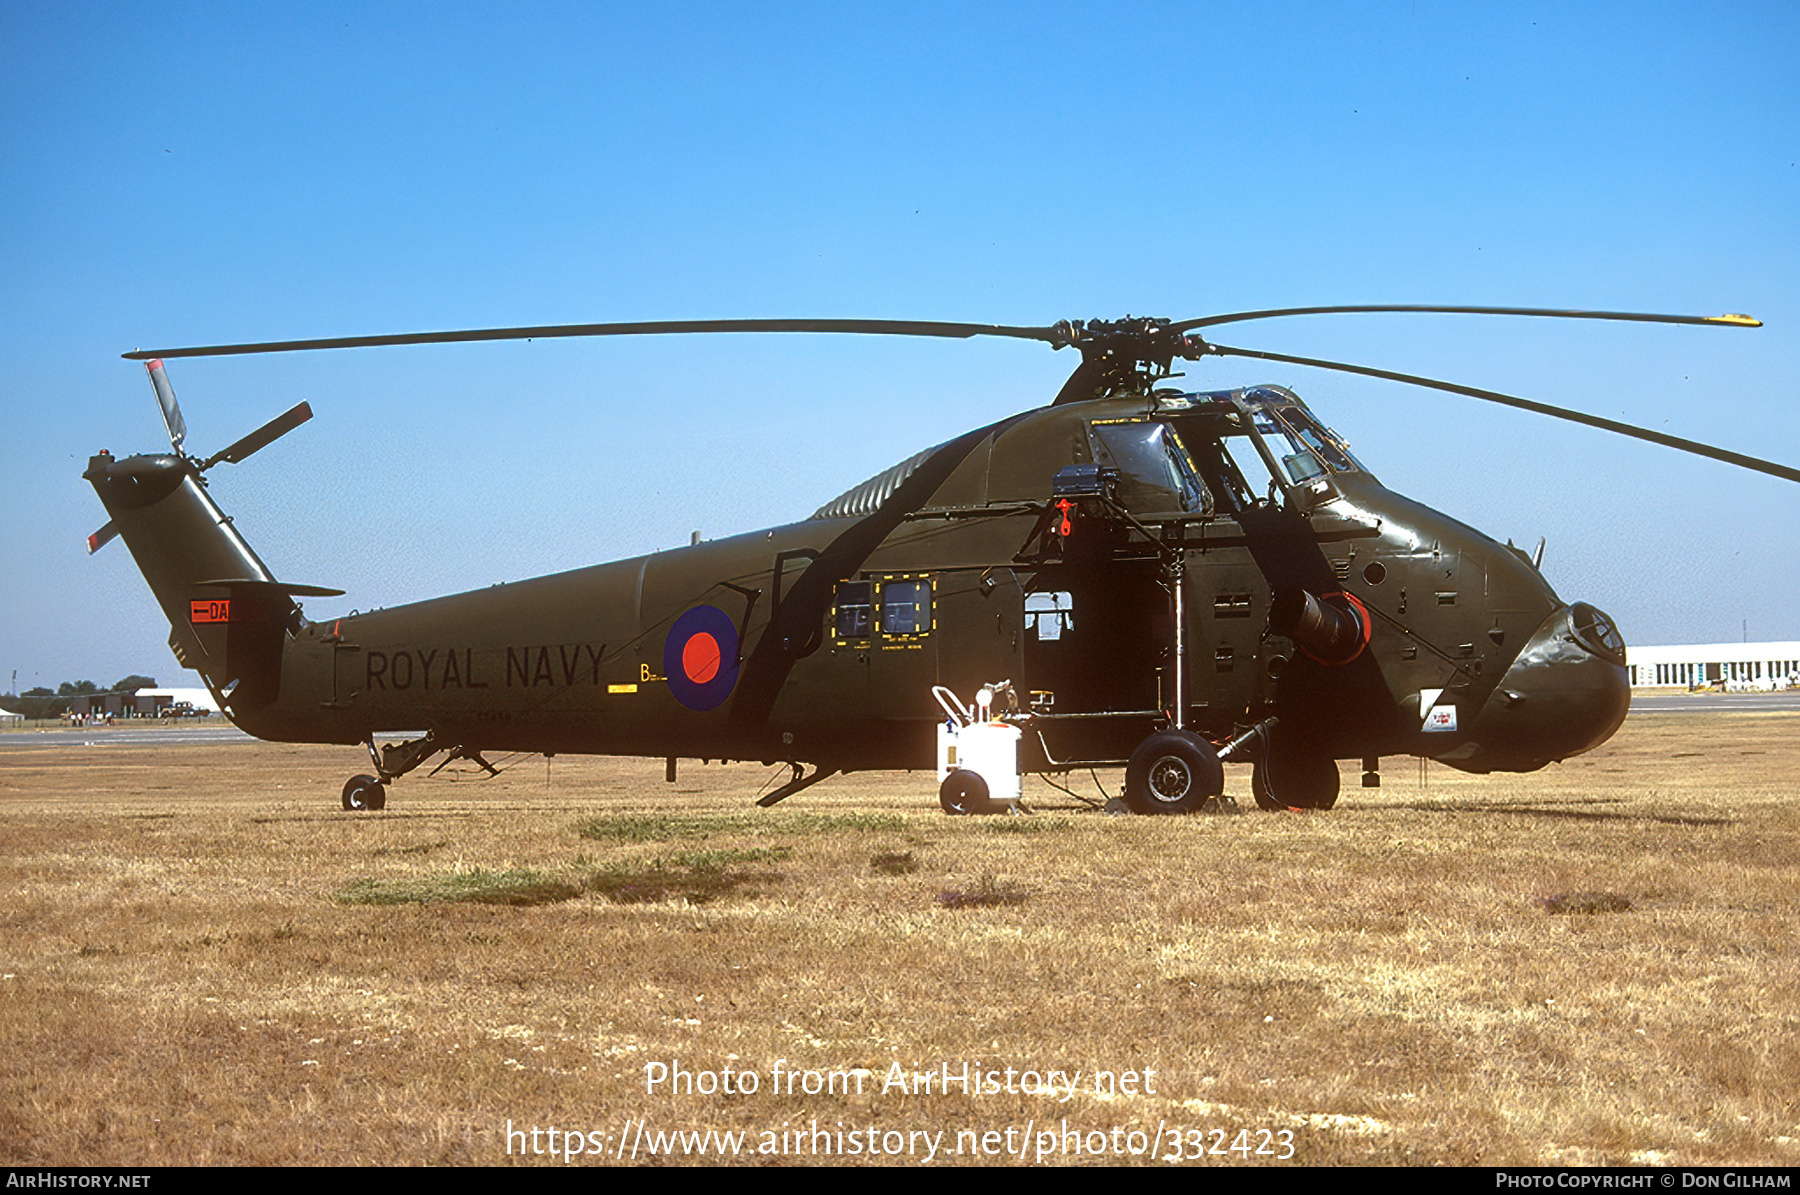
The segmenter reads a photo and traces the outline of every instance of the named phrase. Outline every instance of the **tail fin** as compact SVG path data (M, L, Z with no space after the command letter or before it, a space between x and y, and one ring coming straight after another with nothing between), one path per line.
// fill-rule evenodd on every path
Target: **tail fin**
M205 490L201 472L221 460L238 461L311 415L303 404L203 464L180 452L185 426L159 361L150 363L151 377L170 432L172 453L114 458L105 451L91 458L84 476L94 487L111 519L89 542L93 551L115 534L122 537L171 624L170 644L181 664L198 671L214 694L234 715L253 712L273 702L279 694L283 642L304 623L293 595L333 595L340 591L280 584Z

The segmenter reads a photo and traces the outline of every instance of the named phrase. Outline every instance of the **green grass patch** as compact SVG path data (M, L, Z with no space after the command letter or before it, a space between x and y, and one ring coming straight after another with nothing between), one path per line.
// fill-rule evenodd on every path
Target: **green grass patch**
M530 906L555 903L594 893L616 903L646 903L679 897L698 904L727 895L754 893L782 878L778 873L755 867L788 858L789 848L777 846L692 850L644 861L612 863L584 875L554 875L533 869L521 868L494 872L480 869L402 879L361 878L341 888L334 896L338 903L372 905L470 903Z
M403 856L428 854L451 844L448 839L439 841L392 847L379 847L372 850L370 854L376 857L387 855L394 855Z
M789 857L791 850L786 847L753 847L749 848L728 848L683 852L657 862L679 868L691 870L716 870L740 864L781 861Z
M907 829L908 818L897 814L871 813L836 814L761 812L708 814L680 813L625 814L590 818L578 823L575 829L584 838L603 841L642 842L709 838L730 835L771 836L805 836L867 830L894 832Z
M790 853L786 847L726 849L688 852L643 863L617 863L598 870L589 879L586 887L616 904L656 903L676 897L698 905L729 895L752 895L782 878L778 873L745 866L782 860Z
M515 869L499 872L479 869L401 880L359 879L340 889L334 897L339 903L374 905L445 903L451 902L529 906L556 903L580 896L584 886L566 878L557 878L533 869Z
M871 869L881 874L894 875L910 874L918 870L919 864L911 852L881 852L871 857Z
M1552 914L1590 915L1629 911L1634 907L1629 899L1619 894L1610 892L1588 892L1584 891L1560 894L1540 899L1539 904Z
M1030 892L1019 886L997 878L990 874L982 877L979 884L972 888L964 890L949 890L939 894L936 902L948 908L961 909L1024 904Z
M1031 817L1005 817L983 822L983 828L992 833L1007 834L1025 834L1062 832L1071 829L1071 823L1067 818L1053 817L1029 816Z

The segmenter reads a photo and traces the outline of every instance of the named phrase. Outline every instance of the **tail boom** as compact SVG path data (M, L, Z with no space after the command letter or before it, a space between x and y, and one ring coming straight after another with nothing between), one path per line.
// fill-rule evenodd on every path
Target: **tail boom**
M171 625L170 644L180 662L200 674L209 687L234 714L268 705L279 693L282 640L301 624L299 607L292 600L290 587L280 585L207 492L193 463L176 454L134 456L116 460L104 452L91 458L84 478L92 484Z

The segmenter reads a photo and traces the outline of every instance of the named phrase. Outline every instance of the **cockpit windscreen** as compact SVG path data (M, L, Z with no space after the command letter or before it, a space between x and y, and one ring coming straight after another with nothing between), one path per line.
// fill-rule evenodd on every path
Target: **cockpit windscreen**
M1091 424L1097 451L1101 464L1117 468L1120 473L1120 497L1128 509L1138 512L1177 512L1202 515L1213 514L1213 496L1181 443L1164 423L1153 421L1129 421Z

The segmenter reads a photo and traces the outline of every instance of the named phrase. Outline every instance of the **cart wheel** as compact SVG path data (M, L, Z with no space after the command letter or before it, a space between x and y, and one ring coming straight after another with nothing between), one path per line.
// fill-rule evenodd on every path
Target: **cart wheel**
M945 812L952 815L967 815L991 812L993 808L987 784L979 774L965 769L958 769L951 772L940 787L940 803Z

